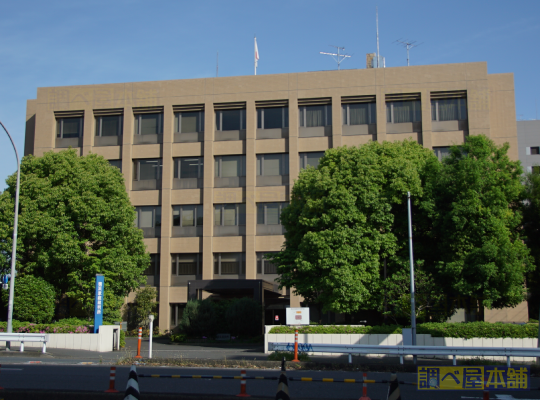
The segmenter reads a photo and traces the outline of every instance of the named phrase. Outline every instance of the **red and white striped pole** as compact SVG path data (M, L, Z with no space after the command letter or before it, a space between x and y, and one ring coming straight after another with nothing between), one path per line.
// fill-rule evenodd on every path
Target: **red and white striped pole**
M236 395L238 397L251 397L250 395L246 393L246 378L245 380L246 375L246 371L244 369L242 370L241 371L241 390L240 394Z
M367 373L363 373L363 387L362 398L361 396L359 400L371 400L367 395L367 382L366 384L367 377Z
M116 393L119 391L115 389L115 383L116 367L111 365L110 374L109 389L104 392L109 393Z
M142 358L141 354L141 350L142 334L142 327L139 327L138 336L138 345L137 356L136 354L135 358Z
M293 358L292 362L300 362L300 360L298 358L298 330L295 330L295 336L294 353L294 360Z

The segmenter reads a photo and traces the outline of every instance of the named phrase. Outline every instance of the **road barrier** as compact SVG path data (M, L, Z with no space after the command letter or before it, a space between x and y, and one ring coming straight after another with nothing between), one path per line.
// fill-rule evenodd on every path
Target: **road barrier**
M246 383L246 372L243 368L241 371L241 390L237 397L251 397L248 393L247 395L246 388L247 384Z
M268 347L269 351L292 351L298 348L302 352L342 353L351 355L354 354L382 354L399 356L402 365L404 355L423 356L453 356L453 365L456 365L456 356L476 356L480 357L495 356L504 356L507 360L507 367L511 367L510 357L540 357L540 348L523 348L501 347L467 347L433 346L418 346L406 345L402 346L384 345L370 345L324 344L294 343L269 342ZM351 362L351 356L348 361Z
M276 395L275 400L290 400L289 393L288 385L288 381L286 373L285 362L285 358L283 358L282 363L281 369L281 373L278 382L278 386Z
M136 354L135 358L142 358L141 354L141 350L142 334L142 327L139 327L138 334L138 343L137 356Z
M49 340L49 335L42 333L6 333L2 332L0 335L0 341L13 342L20 342L20 352L24 352L24 342L42 342L42 353L46 353L46 344Z
M371 400L367 395L367 381L366 383L367 377L367 373L364 372L363 375L363 385L362 398L361 396L359 400Z
M391 377L388 393L387 400L401 400L401 398L399 386L396 374L392 374Z
M294 359L291 361L294 362L300 362L298 358L298 330L295 330L295 336L294 353Z
M115 382L116 368L115 366L111 366L110 372L109 387L107 390L104 391L107 393L116 393L119 391L115 389Z
M125 395L124 400L140 400L140 394L137 374L135 366L132 366L129 373L129 378L126 387Z

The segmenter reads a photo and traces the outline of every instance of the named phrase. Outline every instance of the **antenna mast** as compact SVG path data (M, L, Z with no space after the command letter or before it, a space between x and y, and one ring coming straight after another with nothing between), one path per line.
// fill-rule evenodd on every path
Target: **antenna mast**
M379 39L378 20L378 6L376 6L376 32L377 50L377 68L379 68L380 67L379 62Z
M397 43L396 42L400 44L407 49L407 66L409 66L409 52L412 48L420 46L423 42L418 44L414 41L398 39L393 43Z
M337 63L338 68L336 69L340 70L340 65L343 60L351 57L350 55L342 54L340 54L340 50L346 50L344 49L346 48L337 46L329 45L337 49L337 53L334 53L320 52L320 54L332 56Z

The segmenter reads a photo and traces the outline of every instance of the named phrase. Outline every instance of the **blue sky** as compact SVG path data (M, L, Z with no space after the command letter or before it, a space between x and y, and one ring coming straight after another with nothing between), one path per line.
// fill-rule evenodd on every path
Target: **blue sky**
M249 0L147 1L116 0L102 1L19 1L3 2L0 18L0 119L11 133L22 157L24 142L26 100L36 98L36 87L211 77L216 74L216 53L219 52L219 76L253 75L253 35L257 34L260 57L258 75L335 69L337 64L328 56L319 55L319 51L332 51L331 45L343 46L353 57L342 62L342 68L365 68L365 54L376 51L375 28L375 6L379 7L380 52L386 59L386 67L406 66L406 50L394 42L402 37L424 43L411 51L411 65L488 61L488 73L514 73L517 117L521 119L535 119L537 115L535 101L540 102L539 66L540 1L456 0L450 2L428 1L322 0ZM0 131L0 190L5 188L5 178L16 170L15 157L7 136Z

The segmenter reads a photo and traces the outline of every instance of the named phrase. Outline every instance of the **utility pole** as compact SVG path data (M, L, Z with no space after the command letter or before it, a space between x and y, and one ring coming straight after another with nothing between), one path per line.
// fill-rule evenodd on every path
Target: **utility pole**
M410 265L410 283L411 305L411 321L412 343L413 346L416 346L416 326L415 303L415 296L414 273L413 243L412 238L412 228L411 205L411 199L410 192L407 193L408 203L408 221L409 243ZM417 360L416 354L413 358L414 363L416 364Z

